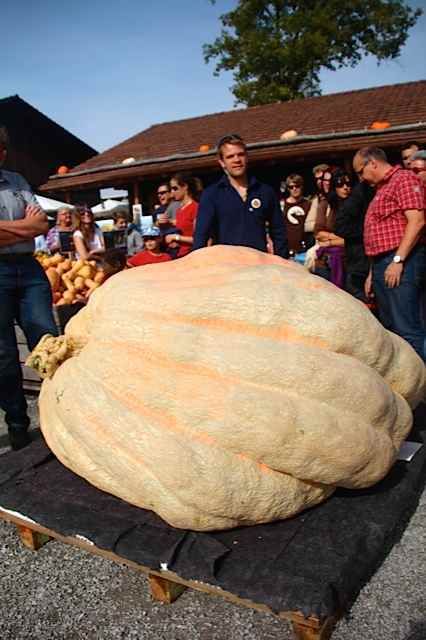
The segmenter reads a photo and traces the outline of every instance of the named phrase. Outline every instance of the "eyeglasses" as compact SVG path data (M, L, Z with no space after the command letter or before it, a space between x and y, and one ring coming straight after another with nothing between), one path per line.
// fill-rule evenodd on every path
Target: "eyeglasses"
M371 161L371 159L366 159L360 170L357 170L355 171L358 177L361 178L363 177L363 174L366 167Z
M159 196L165 195L169 193L169 190L164 190L162 191L158 191L157 194Z

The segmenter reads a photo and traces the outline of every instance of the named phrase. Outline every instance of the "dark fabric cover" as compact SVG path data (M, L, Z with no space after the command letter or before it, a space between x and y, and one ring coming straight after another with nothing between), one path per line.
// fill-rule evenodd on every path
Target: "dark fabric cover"
M17 512L62 535L86 537L99 547L156 570L163 564L184 578L206 582L254 602L265 604L275 611L301 611L306 615L316 615L322 618L346 608L401 534L408 519L415 507L426 475L426 447L422 447L410 463L398 462L383 481L370 489L359 491L339 490L326 502L289 520L214 533L199 533L174 529L153 513L137 508L98 490L62 466L40 438L27 448L0 456L0 507ZM409 440L425 441L426 427L415 426ZM416 425L426 425L426 407L416 410Z

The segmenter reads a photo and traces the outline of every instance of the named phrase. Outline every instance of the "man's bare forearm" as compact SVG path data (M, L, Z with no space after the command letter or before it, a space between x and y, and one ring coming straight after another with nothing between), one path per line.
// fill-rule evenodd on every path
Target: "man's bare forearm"
M0 228L0 247L12 245L22 241L22 238L11 232L2 230Z
M39 214L12 221L0 221L0 234L6 233L15 236L15 242L31 239L39 235L44 235L48 230L48 222L45 214Z

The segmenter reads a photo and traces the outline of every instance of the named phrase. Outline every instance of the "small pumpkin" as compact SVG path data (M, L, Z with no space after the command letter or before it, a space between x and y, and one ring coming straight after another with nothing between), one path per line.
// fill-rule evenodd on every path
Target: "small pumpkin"
M283 140L289 140L293 138L298 136L298 132L296 130L292 129L288 130L287 130L282 133L281 132L280 139Z
M63 464L101 489L138 506L153 510L173 526L197 530L223 529L286 518L327 498L337 486L360 489L381 480L395 461L400 445L412 426L412 410L426 395L425 365L405 341L386 330L359 301L291 261L243 247L215 246L194 252L177 261L120 272L93 292L86 307L69 321L49 378L44 379L39 402L42 433L51 449ZM41 361L36 348L33 360Z
M389 122L387 121L375 121L370 125L370 129L375 130L380 130L388 128L391 126Z

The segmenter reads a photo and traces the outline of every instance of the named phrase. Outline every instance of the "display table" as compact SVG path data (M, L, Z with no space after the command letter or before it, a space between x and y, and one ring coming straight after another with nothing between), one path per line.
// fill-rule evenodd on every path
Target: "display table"
M211 533L199 533L172 528L152 512L137 508L98 490L68 470L57 461L40 438L24 450L3 455L0 471L0 517L17 525L24 543L33 550L53 538L130 566L149 575L152 596L165 602L172 602L186 586L221 596L236 603L273 613L292 622L297 638L323 640L330 637L335 621L348 610L364 583L368 580L401 535L410 516L416 507L426 474L426 447L422 447L410 463L398 462L382 482L368 490L356 491L339 490L326 502L289 520L269 524ZM426 411L423 404L416 412L415 429L408 439L425 442Z

